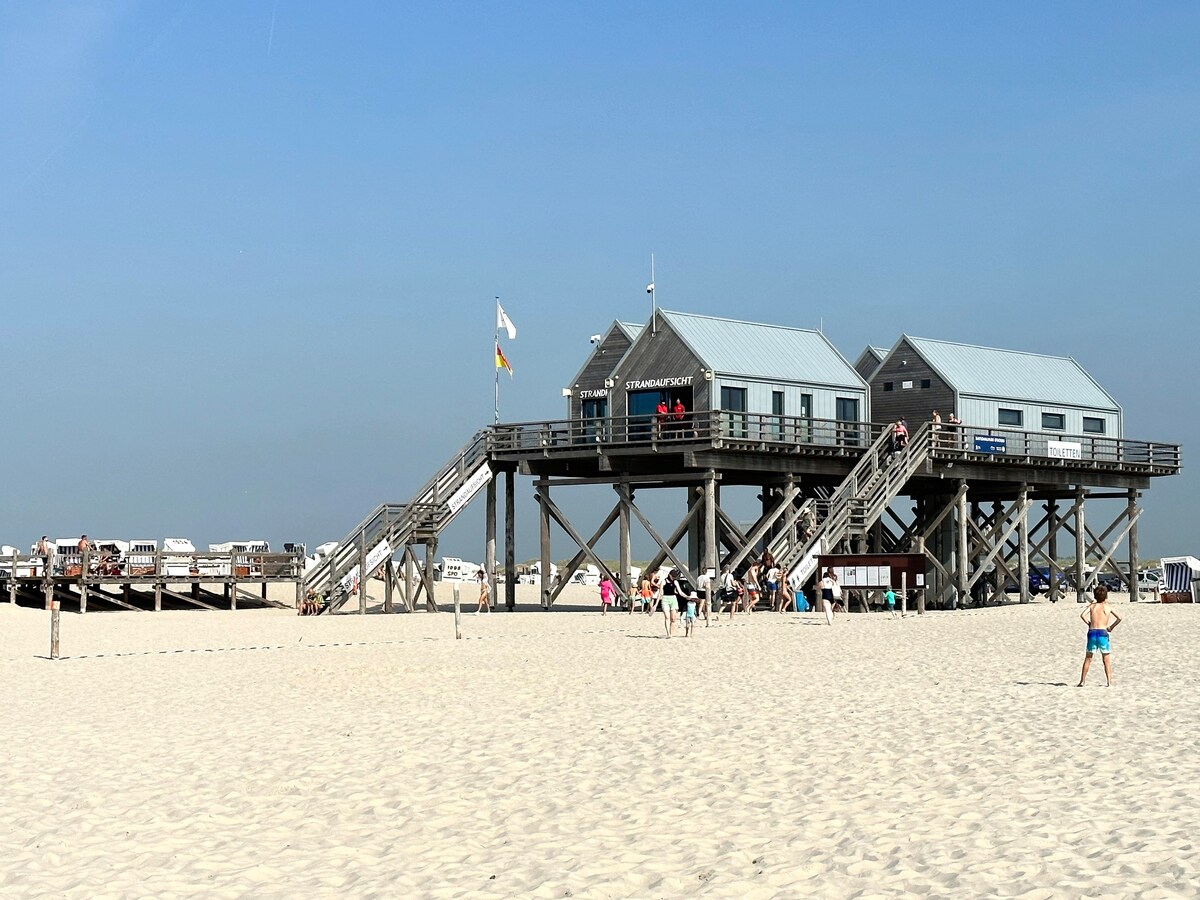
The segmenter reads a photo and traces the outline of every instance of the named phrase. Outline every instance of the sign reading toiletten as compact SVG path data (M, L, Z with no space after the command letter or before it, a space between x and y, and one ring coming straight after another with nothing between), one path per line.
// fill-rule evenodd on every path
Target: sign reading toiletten
M1050 458L1061 459L1078 460L1082 458L1081 444L1077 442L1067 442L1050 440L1048 443L1048 455Z

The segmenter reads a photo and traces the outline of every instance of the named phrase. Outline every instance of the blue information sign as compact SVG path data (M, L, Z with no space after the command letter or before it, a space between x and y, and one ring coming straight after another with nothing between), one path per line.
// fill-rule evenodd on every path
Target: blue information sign
M1000 454L1006 453L1006 438L1002 436L975 436L974 441L974 448L977 453Z

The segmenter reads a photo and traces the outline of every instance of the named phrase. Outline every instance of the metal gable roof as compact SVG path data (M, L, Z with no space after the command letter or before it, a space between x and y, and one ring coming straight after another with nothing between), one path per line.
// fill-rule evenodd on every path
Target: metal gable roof
M631 341L635 339L641 331L644 326L640 324L620 321L619 320L614 323L624 331L626 335Z
M1119 404L1073 358L1042 355L1027 352L983 347L904 335L904 339L959 393L1016 400L1116 411L1120 410Z
M817 331L660 310L659 314L707 367L720 374L779 382L793 382L842 386L865 390L867 385L854 369L822 333Z

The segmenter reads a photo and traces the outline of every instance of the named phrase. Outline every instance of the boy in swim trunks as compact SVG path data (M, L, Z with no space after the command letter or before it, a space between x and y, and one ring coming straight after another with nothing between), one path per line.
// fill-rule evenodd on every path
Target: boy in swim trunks
M1088 625L1088 632L1085 658L1083 665L1079 687L1083 686L1092 660L1093 654L1097 650L1101 653L1108 686L1112 686L1109 634L1121 621L1119 615L1107 606L1108 590L1100 585L1093 592L1095 600L1081 615L1081 619Z

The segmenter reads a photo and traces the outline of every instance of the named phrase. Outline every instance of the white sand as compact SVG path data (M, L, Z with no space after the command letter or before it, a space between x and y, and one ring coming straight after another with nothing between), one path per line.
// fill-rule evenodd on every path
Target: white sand
M1128 621L1113 634L1117 686L1106 690L1098 659L1085 689L1075 689L1085 634L1075 603L1042 604L891 620L884 615L842 617L829 629L814 616L757 615L666 642L658 617L572 612L468 615L457 643L450 614L300 618L278 610L63 615L63 661L46 661L49 613L0 605L5 766L0 788L0 896L506 897L849 896L1196 897L1200 867L1200 668L1200 607L1121 605Z

